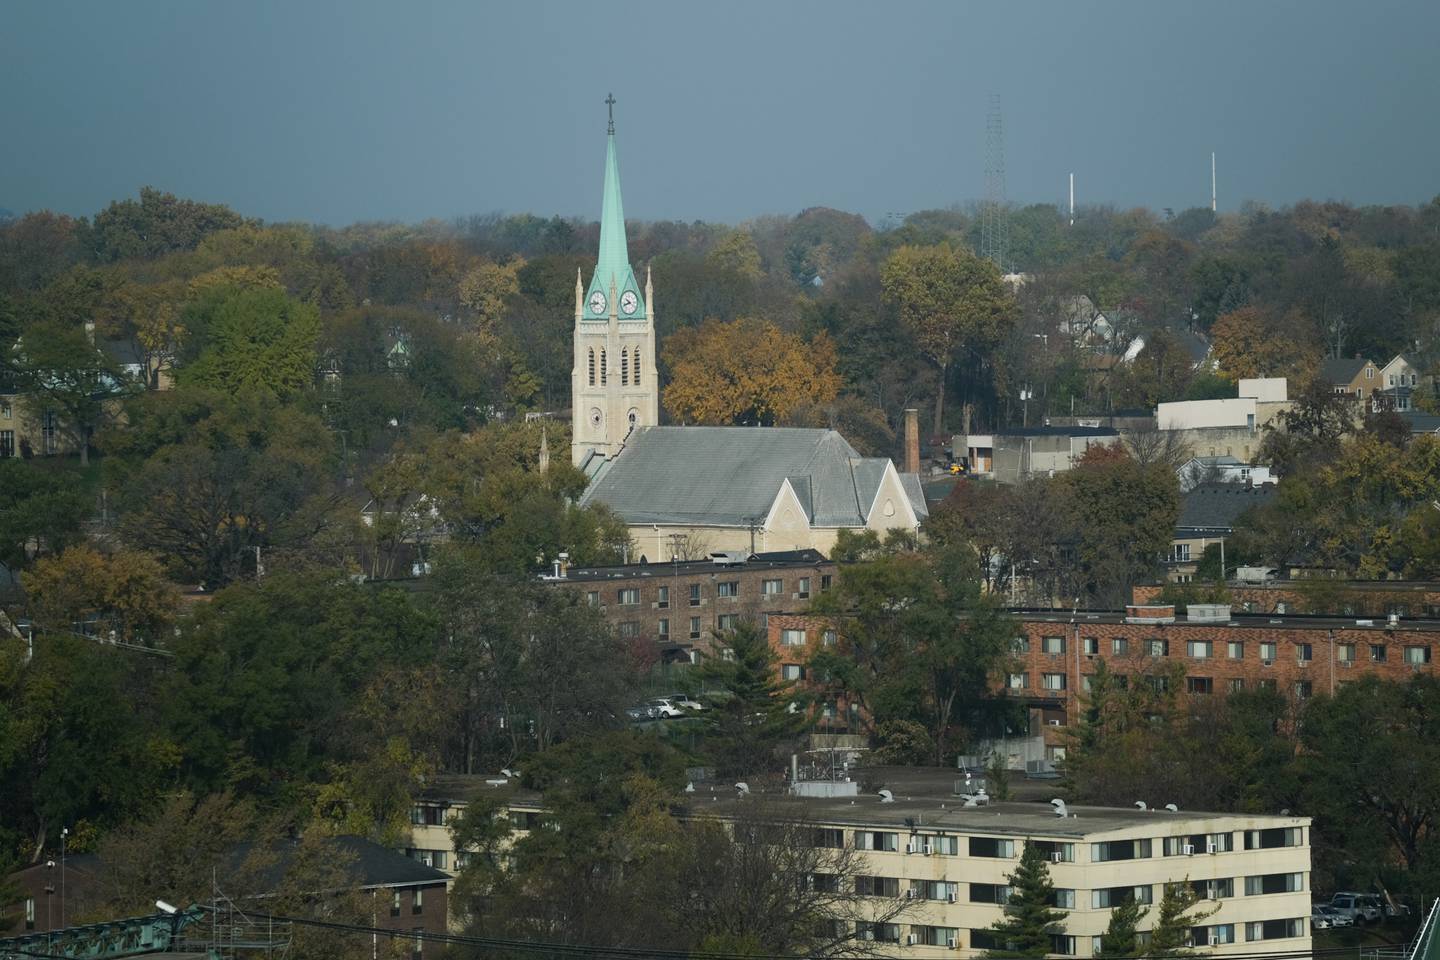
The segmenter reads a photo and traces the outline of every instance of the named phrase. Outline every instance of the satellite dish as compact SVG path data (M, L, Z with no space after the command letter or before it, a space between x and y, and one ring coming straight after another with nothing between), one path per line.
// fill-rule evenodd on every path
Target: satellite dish
M1178 808L1176 804L1170 803L1165 805L1165 809L1170 812L1174 813L1178 812Z
M1138 809L1143 811L1148 809L1146 802L1142 800L1136 801L1134 805Z
M894 802L894 796L892 791L888 789L881 789L878 793L881 803L889 803Z
M735 787L741 796L749 795L750 791L750 788L747 782L736 782Z

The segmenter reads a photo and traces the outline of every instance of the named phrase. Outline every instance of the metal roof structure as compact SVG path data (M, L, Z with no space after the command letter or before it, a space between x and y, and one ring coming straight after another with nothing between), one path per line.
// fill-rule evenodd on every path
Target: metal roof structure
M582 317L583 321L607 321L612 311L628 293L635 297L634 308L627 312L621 307L619 311L622 320L645 320L647 306L629 260L614 131L613 110L614 98L609 96L607 103L611 109L607 140L598 261L586 293Z
M581 504L604 503L630 524L650 523L707 526L737 526L762 522L787 480L807 513L810 524L817 527L863 527L891 462L886 458L864 458L836 431L827 429L740 427L650 427L640 427L629 436L621 453L601 466L581 499ZM901 483L918 518L928 516L918 476L901 474Z

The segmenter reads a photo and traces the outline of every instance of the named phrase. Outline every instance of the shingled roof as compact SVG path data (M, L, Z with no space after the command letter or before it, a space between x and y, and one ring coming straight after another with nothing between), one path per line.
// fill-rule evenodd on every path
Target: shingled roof
M627 522L725 526L741 525L766 516L787 479L816 527L863 526L889 463L885 458L863 458L836 430L793 428L655 426L638 428L629 436L620 455L603 465L582 497L581 505L596 502L608 505ZM917 476L901 474L901 483L918 518L927 515Z
M1342 386L1350 384L1369 362L1362 358L1331 358L1323 361L1320 372L1323 379L1333 385Z
M1180 517L1177 523L1178 530L1231 532L1237 518L1247 510L1268 503L1276 489L1271 483L1254 486L1226 483L1205 483L1183 495Z

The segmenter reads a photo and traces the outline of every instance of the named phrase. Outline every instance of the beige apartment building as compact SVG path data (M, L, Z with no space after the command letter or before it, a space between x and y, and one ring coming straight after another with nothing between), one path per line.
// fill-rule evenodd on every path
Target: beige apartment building
M1052 941L1052 956L1094 957L1114 906L1131 896L1153 906L1140 928L1148 931L1166 884L1189 883L1216 911L1192 929L1193 942L1215 956L1266 953L1302 953L1310 950L1310 820L1306 817L1221 814L1153 809L1001 803L967 807L959 796L926 786L919 776L911 785L902 772L892 779L893 802L860 793L853 782L822 785L837 796L740 797L724 783L725 799L697 804L680 815L726 821L742 815L744 804L763 802L767 812L810 825L817 844L863 851L864 874L854 879L856 897L874 900L878 912L903 899L903 910L883 923L859 923L853 935L887 945L887 953L895 957L976 956L993 946L984 932L1001 919L1009 879L1027 843L1039 844L1047 857L1059 907L1068 913ZM443 778L416 807L411 855L453 875L465 856L454 851L445 823L478 796L504 796L517 829L527 829L541 813L540 798L504 778Z

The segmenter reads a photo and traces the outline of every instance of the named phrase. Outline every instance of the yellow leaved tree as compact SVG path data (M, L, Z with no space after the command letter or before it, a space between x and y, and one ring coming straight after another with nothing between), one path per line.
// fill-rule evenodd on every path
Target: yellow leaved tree
M774 425L802 407L833 402L841 385L833 342L823 333L808 341L762 320L742 318L727 324L712 320L699 327L679 331L668 338L661 357L672 377L662 397L670 417L686 423L711 425L740 424Z

